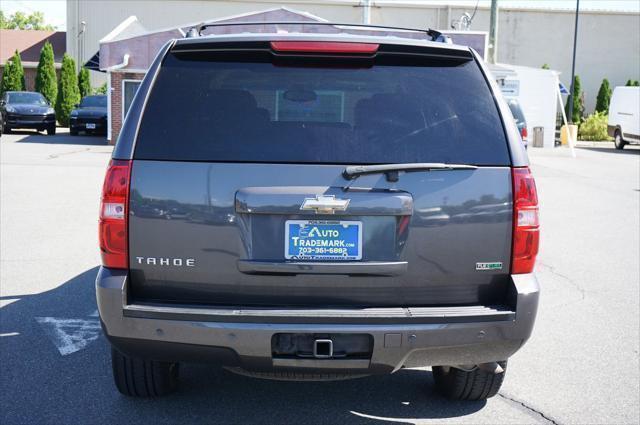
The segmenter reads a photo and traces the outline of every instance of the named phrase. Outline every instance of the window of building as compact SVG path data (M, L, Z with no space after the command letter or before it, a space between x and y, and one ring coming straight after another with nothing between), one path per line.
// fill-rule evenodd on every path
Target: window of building
M124 123L124 120L131 104L140 85L142 81L138 80L122 80L123 87L122 85L123 101L122 120Z

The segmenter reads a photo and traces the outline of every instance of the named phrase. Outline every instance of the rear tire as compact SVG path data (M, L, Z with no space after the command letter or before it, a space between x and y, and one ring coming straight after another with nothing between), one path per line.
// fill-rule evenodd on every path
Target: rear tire
M48 127L46 131L47 131L47 135L55 135L56 133L56 127L54 126L50 126L52 127Z
M74 128L70 128L70 135L73 136L77 136L78 134L78 130Z
M111 347L111 353L114 381L119 392L125 395L133 397L155 397L165 395L175 391L178 381L178 363L161 362L130 357Z
M466 371L452 367L435 366L432 368L436 389L440 394L447 398L454 400L477 401L486 399L495 396L500 389L506 372L507 361L497 362L505 371L495 374L477 368L472 371Z
M3 133L6 134L11 134L12 132L11 128L10 127L4 126L3 129Z
M626 144L627 143L623 140L622 135L619 129L616 129L614 135L614 140L615 148L619 150L622 150Z

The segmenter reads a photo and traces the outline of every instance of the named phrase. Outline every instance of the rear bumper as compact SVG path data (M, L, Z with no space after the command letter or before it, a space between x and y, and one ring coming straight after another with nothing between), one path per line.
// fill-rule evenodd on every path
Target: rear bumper
M93 131L97 132L106 131L106 119L100 119L74 118L70 118L70 128L74 130L84 131L86 130ZM92 127L94 128L87 128Z
M271 311L261 310L181 308L159 305L132 305L127 303L127 279L126 272L101 268L96 281L97 300L104 331L113 345L126 354L159 360L213 362L228 366L238 366L248 370L267 371L276 369L335 370L357 373L389 373L404 367L477 364L506 359L516 352L531 335L538 305L539 287L534 274L512 276L512 294L515 311L477 307L473 308L453 308L415 309L415 313L395 314L392 309L376 309L369 314L363 314L361 310L331 310L323 317L316 310L307 315L300 311ZM272 357L272 337L279 333L296 333L325 335L338 334L370 334L373 340L371 359L281 359Z

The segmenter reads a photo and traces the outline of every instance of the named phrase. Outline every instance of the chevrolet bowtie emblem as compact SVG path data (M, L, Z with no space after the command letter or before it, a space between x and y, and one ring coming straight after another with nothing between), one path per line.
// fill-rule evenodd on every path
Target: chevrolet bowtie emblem
M334 195L318 195L314 198L306 198L302 204L300 210L315 210L316 214L333 214L337 211L345 211L349 205L350 199L336 199Z

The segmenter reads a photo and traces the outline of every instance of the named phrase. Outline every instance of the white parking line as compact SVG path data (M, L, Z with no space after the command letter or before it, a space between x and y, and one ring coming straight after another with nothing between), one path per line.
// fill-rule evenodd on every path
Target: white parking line
M61 355L68 355L86 348L90 343L98 338L101 331L101 327L99 321L95 319L86 320L48 317L36 317L36 319L42 326L44 330L49 336Z

